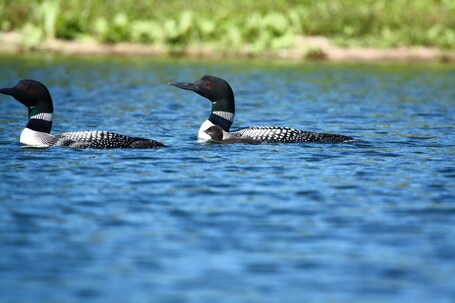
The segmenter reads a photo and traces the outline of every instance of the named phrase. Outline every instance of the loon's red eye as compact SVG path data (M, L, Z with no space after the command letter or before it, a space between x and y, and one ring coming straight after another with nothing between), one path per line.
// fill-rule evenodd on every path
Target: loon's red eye
M209 82L207 82L206 85L207 87L211 87L211 83Z

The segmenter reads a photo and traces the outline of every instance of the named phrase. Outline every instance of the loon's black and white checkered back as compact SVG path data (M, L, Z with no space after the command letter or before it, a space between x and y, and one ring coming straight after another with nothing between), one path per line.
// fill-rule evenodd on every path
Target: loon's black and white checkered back
M157 141L141 138L131 137L111 132L103 131L79 131L75 132L68 132L57 134L55 136L54 146L65 146L79 148L93 148L98 149L121 148L151 148L162 147L166 146Z
M229 133L229 137L246 138L251 138L262 142L275 143L282 142L280 143L299 142L327 142L332 143L351 142L356 140L347 136L336 134L320 133L304 131L286 127L260 126L258 127L248 127Z

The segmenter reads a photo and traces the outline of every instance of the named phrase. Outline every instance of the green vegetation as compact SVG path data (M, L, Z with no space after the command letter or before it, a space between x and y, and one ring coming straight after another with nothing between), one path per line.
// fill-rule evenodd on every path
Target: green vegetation
M300 0L239 0L235 1L225 0L212 1L192 0L144 0L130 1L112 0L108 1L94 0L90 1L76 0L0 0L0 31L20 31L24 33L24 44L31 47L49 38L55 38L67 40L82 39L89 37L105 43L129 42L149 44L180 52L190 46L202 46L209 49L228 53L244 50L252 52L274 51L292 47L297 36L324 36L343 46L370 46L379 48L402 46L433 46L445 49L455 49L455 0ZM323 56L316 51L312 51L311 56Z

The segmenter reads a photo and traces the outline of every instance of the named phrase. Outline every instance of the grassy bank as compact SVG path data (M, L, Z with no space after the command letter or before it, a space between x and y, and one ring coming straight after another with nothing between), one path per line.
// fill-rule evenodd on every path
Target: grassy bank
M294 47L298 36L323 36L343 47L363 46L379 48L385 48L405 46L428 46L448 50L455 50L455 0L340 0L336 1L326 0L311 1L275 0L204 1L200 0L186 1L180 0L154 1L148 0L128 1L114 0L108 1L94 0L90 1L74 0L0 0L0 32L18 31L23 34L23 46L31 48L48 39L78 40L90 38L103 43L129 42L146 44L165 48L171 51L181 51L191 47L202 47L214 51L233 53L246 50L252 53L271 52Z

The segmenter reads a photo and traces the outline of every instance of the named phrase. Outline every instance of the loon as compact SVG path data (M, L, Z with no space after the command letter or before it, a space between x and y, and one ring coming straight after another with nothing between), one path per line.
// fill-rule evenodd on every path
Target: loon
M213 125L219 125L223 131L223 139L236 138L249 138L263 142L274 143L279 142L283 143L298 142L325 142L332 143L351 142L356 141L354 138L338 134L310 132L287 127L265 126L256 126L243 128L233 132L229 132L231 126L234 120L235 110L235 101L233 91L228 82L223 79L214 76L206 75L199 80L192 82L169 82L168 84L185 90L189 90L195 92L211 101L212 105L211 113L209 117L200 127L197 138L201 141L208 141L212 138L205 131Z
M220 126L216 125L214 125L203 131L210 136L210 140L209 141L214 143L225 144L245 143L250 144L261 144L261 142L262 141L247 137L244 137L223 139L223 130Z
M14 87L8 88L1 88L0 93L11 96L28 108L28 123L21 133L20 140L21 143L30 147L44 148L51 146L65 146L77 148L92 148L99 149L122 148L152 148L165 147L165 145L157 141L142 138L132 137L111 132L103 131L86 131L66 132L54 135L50 134L52 126L53 108L53 103L49 91L45 85L35 80L24 79L18 82Z

